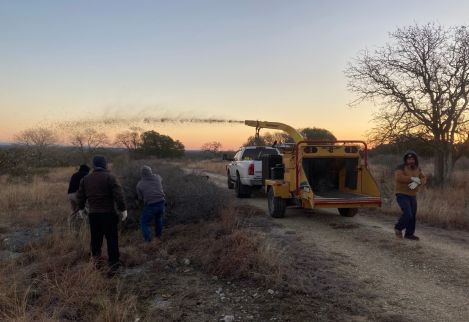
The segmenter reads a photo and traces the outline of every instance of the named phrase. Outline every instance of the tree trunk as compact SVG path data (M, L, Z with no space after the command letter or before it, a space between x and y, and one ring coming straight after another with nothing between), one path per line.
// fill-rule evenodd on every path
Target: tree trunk
M437 186L442 186L444 182L444 162L444 152L438 149L439 150L435 150L434 159L434 168L433 179L432 183Z
M449 144L440 142L439 143L435 150L434 155L434 163L433 184L436 186L443 187L449 182L454 166L452 150L451 148L448 148Z
M451 149L447 149L449 150L445 153L445 165L443 181L445 185L449 183L454 166L453 155Z

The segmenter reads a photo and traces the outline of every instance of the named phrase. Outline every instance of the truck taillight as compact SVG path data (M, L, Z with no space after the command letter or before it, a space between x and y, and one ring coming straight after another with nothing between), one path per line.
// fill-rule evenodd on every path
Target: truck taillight
M250 175L254 175L254 163L251 163L249 166L248 170L248 174Z

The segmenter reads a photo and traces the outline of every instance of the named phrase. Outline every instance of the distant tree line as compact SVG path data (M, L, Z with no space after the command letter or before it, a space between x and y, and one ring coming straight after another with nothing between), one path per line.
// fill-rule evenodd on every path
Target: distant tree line
M141 131L134 129L117 134L113 143L106 133L90 128L72 131L65 142L60 142L60 137L52 130L42 126L22 131L15 136L13 144L0 149L0 175L5 174L15 177L30 177L36 174L47 172L46 168L62 166L76 166L82 163L90 163L93 155L102 154L111 159L125 151L133 158L146 158L150 157L163 158L179 158L184 156L185 149L183 144L179 141L155 131Z

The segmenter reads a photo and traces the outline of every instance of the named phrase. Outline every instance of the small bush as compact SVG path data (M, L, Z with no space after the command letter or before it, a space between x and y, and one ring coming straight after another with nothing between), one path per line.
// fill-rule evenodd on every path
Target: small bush
M140 172L141 166L145 164L151 167L154 173L160 174L163 180L163 187L166 197L167 208L166 215L166 222L171 224L180 223L191 223L209 219L219 214L226 204L227 196L227 192L219 188L206 177L192 173L187 173L183 170L175 165L157 160L149 160L145 161L129 161L127 164L123 163L116 165L115 170L121 180L125 193L128 204L135 205L136 191L136 186L141 177Z

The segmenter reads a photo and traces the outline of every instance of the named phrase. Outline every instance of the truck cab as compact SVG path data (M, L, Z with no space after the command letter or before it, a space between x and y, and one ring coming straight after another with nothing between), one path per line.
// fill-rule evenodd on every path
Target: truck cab
M246 146L238 150L233 159L226 167L228 189L235 189L236 195L238 197L249 197L253 189L260 189L263 185L263 180L262 159L266 156L273 155L277 156L281 153L276 148L265 146Z

